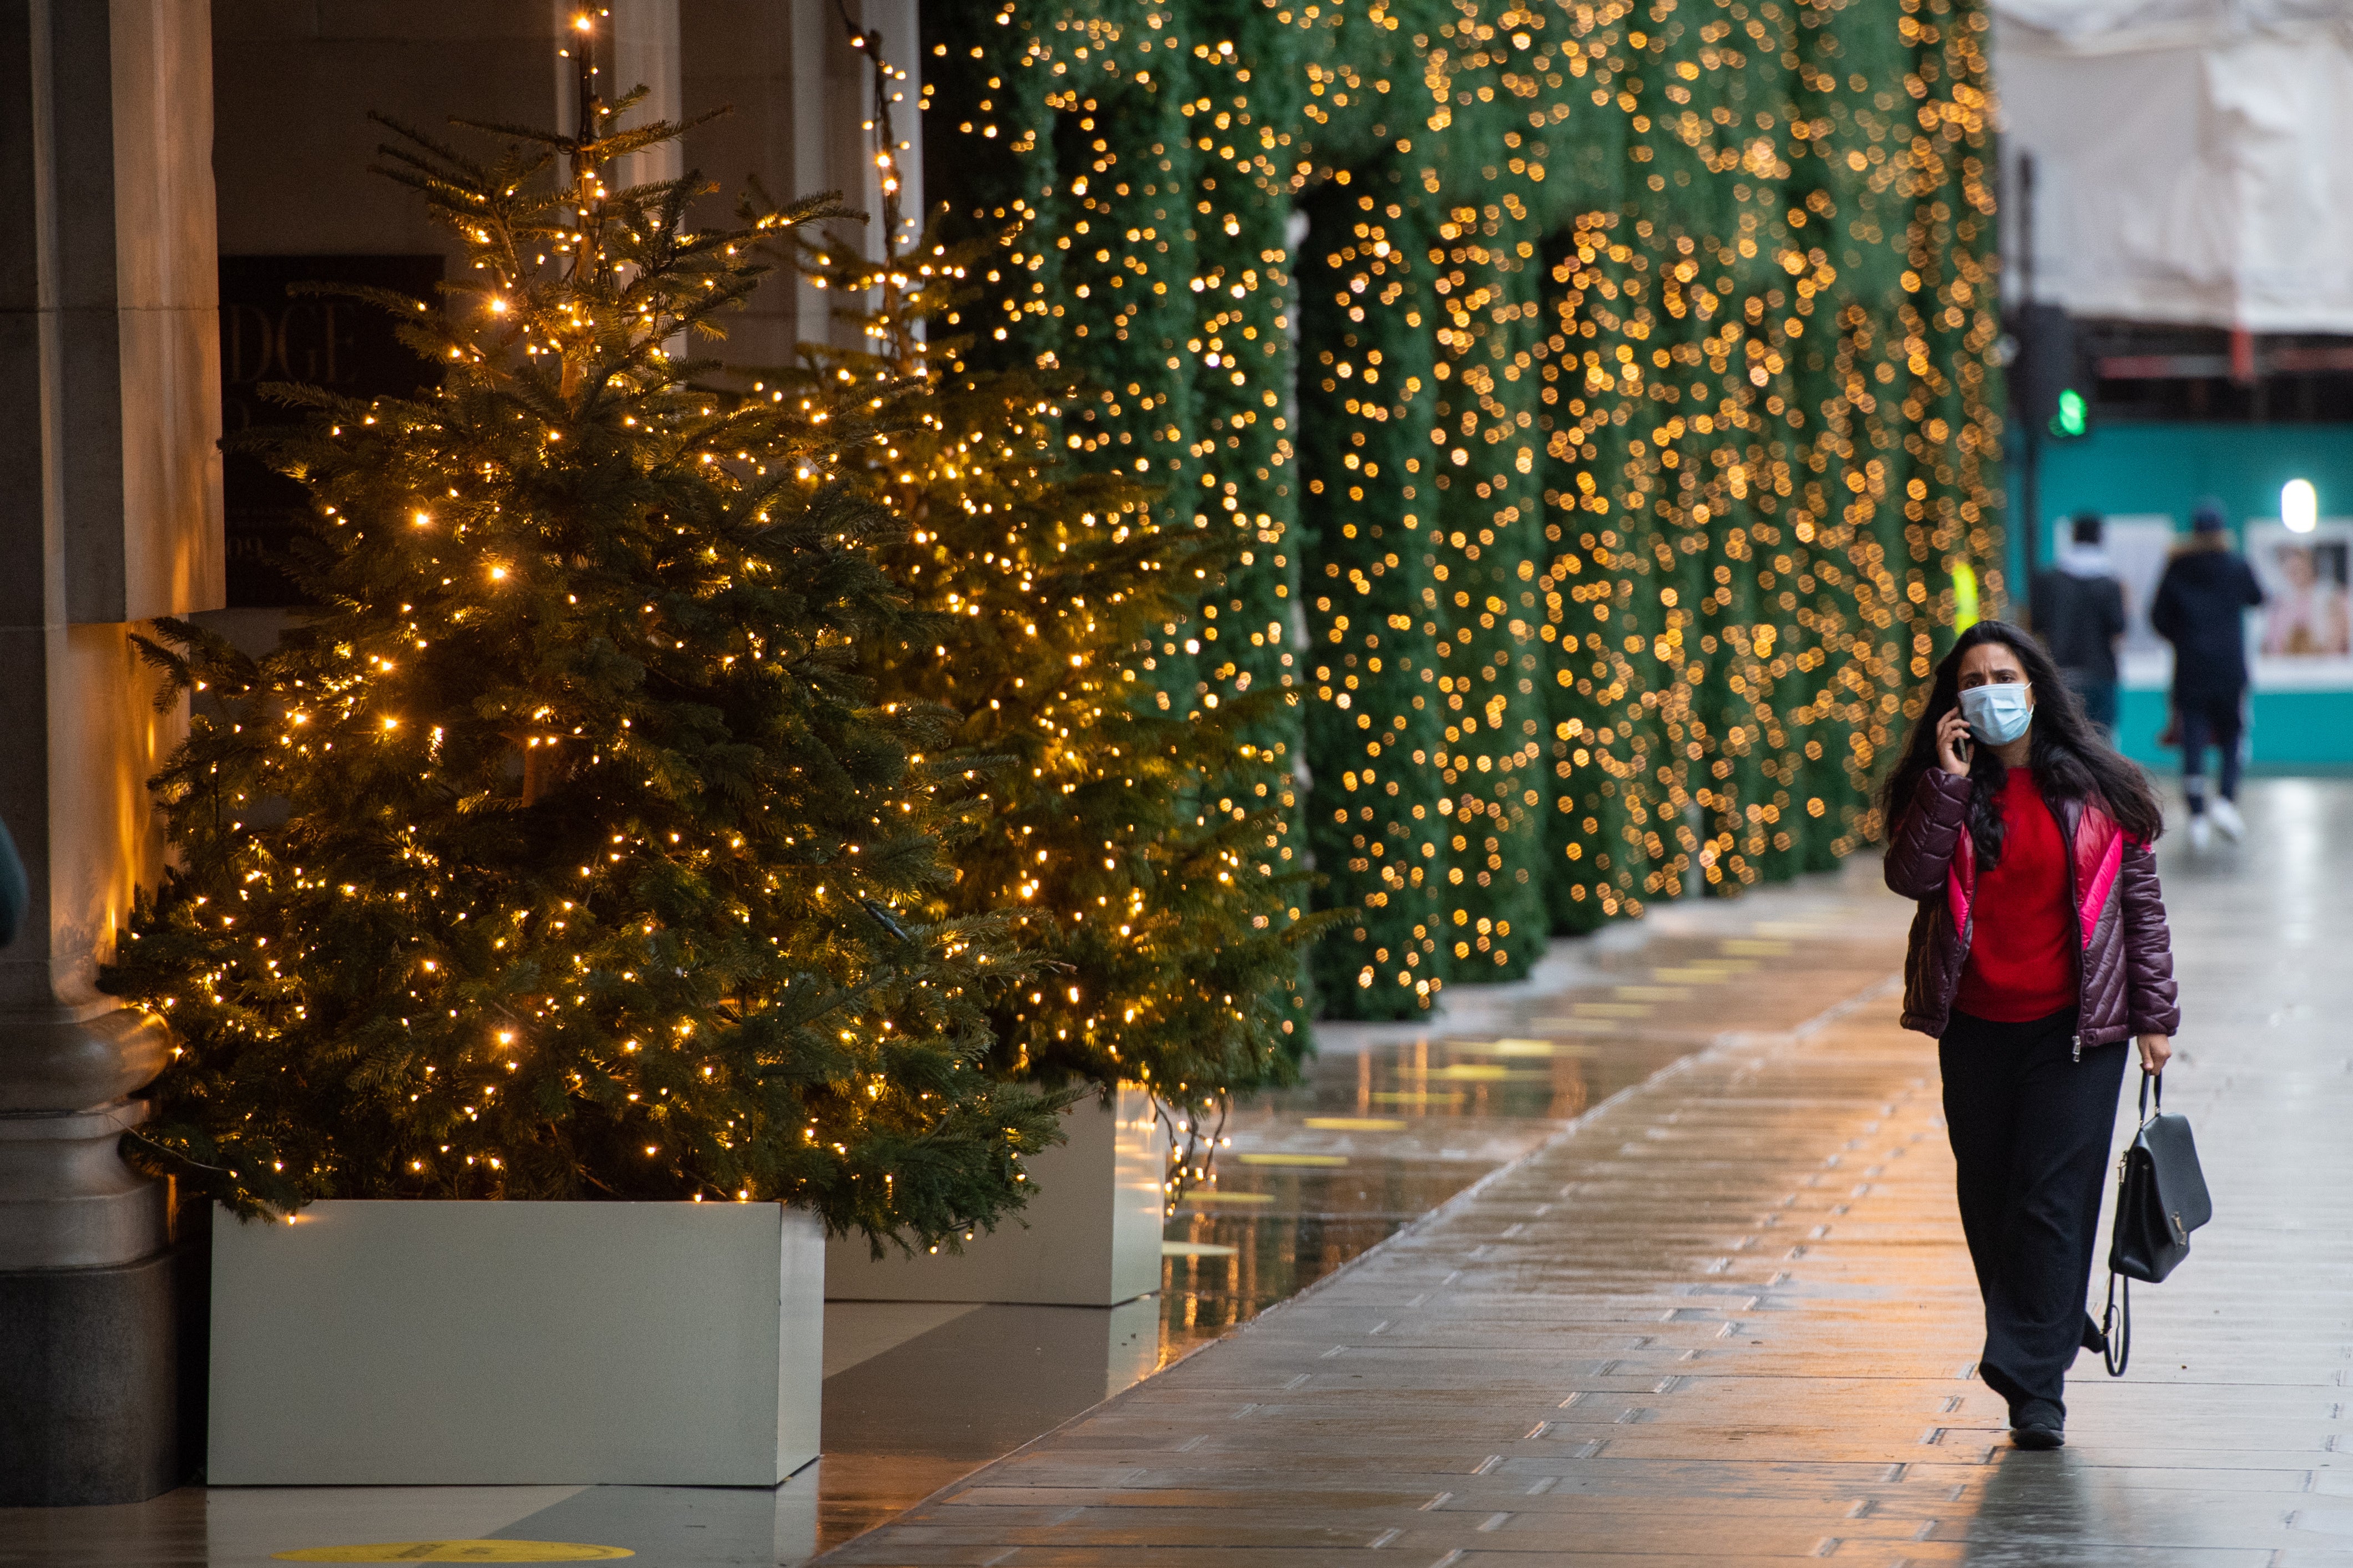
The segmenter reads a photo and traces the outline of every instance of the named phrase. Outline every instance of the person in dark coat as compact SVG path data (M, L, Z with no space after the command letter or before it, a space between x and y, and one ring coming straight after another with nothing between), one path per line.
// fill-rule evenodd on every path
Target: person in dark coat
M2195 510L2191 537L2175 551L2161 579L2151 607L2151 627L2175 647L2172 702L2183 763L2183 783L2191 816L2189 837L2193 847L2204 849L2216 827L2235 842L2245 831L2235 803L2241 774L2241 743L2249 677L2245 656L2245 611L2264 603L2264 595L2246 561L2231 547L2225 515L2220 504L2207 500ZM2203 752L2210 743L2221 752L2219 797L2209 804Z
M2109 563L2103 544L2104 521L2098 513L2084 512L2073 518L2071 544L2054 565L2036 574L2031 587L2031 620L2070 688L2076 692L2087 718L2107 736L2114 737L2118 710L2117 644L2127 627L2123 589Z
M2147 776L2089 726L2042 647L2021 628L1989 620L1969 627L1936 668L1916 722L1879 799L1889 838L1883 874L1891 889L1917 902L1906 960L1903 1026L1937 1037L1946 1121L1956 1163L1957 1206L1984 1302L1987 1335L1978 1373L2009 1403L2013 1442L2022 1448L2053 1448L2063 1443L2065 1373L2082 1349L2105 1349L2105 1331L2084 1310L2121 1082L2132 1051L2150 1074L2167 1066L2179 1015L2164 902L2150 844L2162 830L2162 809Z

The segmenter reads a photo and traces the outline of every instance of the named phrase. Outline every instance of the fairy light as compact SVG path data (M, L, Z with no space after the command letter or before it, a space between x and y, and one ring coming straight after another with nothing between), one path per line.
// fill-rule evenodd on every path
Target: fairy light
M934 914L1002 914L1029 963L1045 962L1064 979L1015 978L996 990L994 1069L1016 1078L1140 1083L1198 1122L1233 1092L1288 1079L1305 1037L1292 942L1306 934L1293 745L1271 741L1294 657L1288 616L1198 600L1201 586L1234 583L1260 542L1163 510L1139 479L1073 483L1062 462L1073 448L1114 446L1124 399L1063 383L1047 363L1015 374L985 370L929 344L956 344L970 283L1029 273L1033 249L991 236L956 246L885 246L874 258L818 247L814 279L839 300L862 302L862 350L821 354L810 372L820 382L922 381L929 389L923 420L871 451L864 468L877 493L909 523L892 566L919 607L958 624L951 638L883 648L871 666L879 694L969 713L963 743L1012 761L993 776L961 767L950 780L980 830L958 852L958 879ZM1261 660L1258 670L1192 668L1223 640Z
M1654 901L1828 866L1872 832L1864 788L1902 721L1904 693L1952 626L1962 580L2000 596L1989 353L1995 339L1983 16L1949 0L1904 0L1897 63L1855 74L1848 33L1887 26L1880 13L1663 16L1633 6L1468 5L1430 19L1281 1L1230 26L1183 5L1129 22L1010 5L969 18L930 65L931 124L979 169L1020 162L1022 192L970 216L1020 229L966 321L1113 392L1091 418L1066 419L1066 460L1164 484L1166 521L1250 526L1254 556L1162 647L1155 683L1174 702L1227 700L1237 676L1268 679L1262 644L1239 658L1226 626L1304 618L1298 706L1271 739L1305 751L1314 783L1302 822L1331 901L1363 912L1316 952L1326 1005L1362 1016L1412 1016L1449 981L1520 974L1548 932L1638 914ZM1249 82L1272 74L1303 83L1294 116ZM1282 226L1294 211L1307 221L1295 255Z

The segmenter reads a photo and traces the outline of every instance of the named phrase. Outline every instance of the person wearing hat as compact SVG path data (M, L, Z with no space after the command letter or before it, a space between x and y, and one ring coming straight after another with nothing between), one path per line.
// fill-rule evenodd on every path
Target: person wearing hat
M2183 763L2183 783L2190 811L2189 837L2193 848L2205 849L2217 828L2235 842L2245 829L2234 802L2240 778L2242 719L2249 679L2245 653L2244 613L2264 603L2264 595L2246 561L2232 548L2226 515L2218 501L2200 502L2189 539L2174 550L2151 605L2150 626L2175 648L2172 701ZM2219 795L2210 803L2206 790L2204 753L2210 742L2221 752Z
M2032 628L2049 649L2065 682L2081 700L2086 717L2112 742L2118 711L2117 646L2127 626L2122 587L2103 544L2104 518L2087 510L2072 519L2072 540L2053 565L2035 574L2031 586L2030 613Z

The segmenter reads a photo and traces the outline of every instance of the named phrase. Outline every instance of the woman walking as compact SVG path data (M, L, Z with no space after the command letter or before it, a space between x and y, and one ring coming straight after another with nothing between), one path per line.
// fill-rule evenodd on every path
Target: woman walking
M2093 731L2053 663L2026 631L1992 620L1969 627L1936 668L1924 710L1882 795L1888 886L1919 903L1907 957L1904 1025L1936 1037L1963 1223L1988 1320L1980 1376L2009 1403L2013 1442L2022 1448L2053 1448L2063 1443L2063 1376L2078 1351L2105 1343L2084 1309L2127 1039L2135 1039L2143 1068L2161 1071L2179 1020L2167 923L2150 845L2162 828L2160 807L2145 775Z

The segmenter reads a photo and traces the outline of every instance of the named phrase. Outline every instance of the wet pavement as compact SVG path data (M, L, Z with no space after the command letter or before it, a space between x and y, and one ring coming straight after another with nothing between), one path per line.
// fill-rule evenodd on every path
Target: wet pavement
M843 1543L1327 1277L1475 1183L1535 1151L1588 1110L1739 1029L1786 1030L1886 978L1901 956L1871 894L1856 904L1857 868L1739 903L1694 902L1582 942L1562 943L1527 981L1454 993L1443 1016L1424 1025L1322 1026L1308 1082L1240 1104L1228 1120L1210 1179L1187 1193L1166 1228L1162 1293L1109 1312L1069 1308L828 1305L828 1354L880 1318L934 1325L827 1377L824 1458L816 1479L818 1545Z
M1893 991L1873 987L1787 1033L1750 1026L1683 1056L1314 1288L826 1559L839 1564L1097 1564L1148 1552L1154 1563L1362 1563L1368 1550L1417 1568L1504 1563L1718 1564L1816 1557L1883 1564L2353 1564L2353 1462L2340 1455L2353 1323L2352 1180L2353 1046L2341 1022L2353 990L2344 936L2353 911L2353 783L2264 779L2248 786L2251 843L2192 857L2178 835L2161 849L2187 1012L2169 1103L2194 1121L2219 1213L2174 1280L2138 1294L2135 1367L2112 1383L2085 1357L2071 1387L2070 1447L2052 1455L2010 1449L2000 1401L1973 1378L1982 1323L1954 1210L1931 1043L1894 1028ZM1851 882L1781 955L1710 993L1726 1025L1761 1019L1781 986L1799 993L1815 960L1884 952L1906 910ZM1582 1041L1524 1016L1490 1037ZM1661 1000L1644 1026L1672 1034L1687 1003ZM1430 1068L1507 1059L1432 1052ZM1219 1212L1198 1222L1214 1229L1254 1223ZM1279 1141L1307 1150L1305 1125Z
M2353 781L2260 780L2248 786L2251 843L2192 858L2176 836L2161 847L2188 1015L2169 1106L2193 1118L2219 1212L2174 1281L2138 1295L2135 1367L2113 1384L2085 1357L2070 1391L2070 1447L2041 1456L2007 1447L2000 1402L1972 1378L1981 1324L1953 1206L1931 1042L1896 1030L1892 981L1908 909L1877 890L1871 865L1739 902L1685 905L1556 951L1529 982L1457 993L1436 1025L1327 1028L1311 1082L1237 1111L1216 1174L1171 1220L1163 1294L1116 1310L870 1304L828 1324L825 1460L774 1492L619 1488L183 1489L136 1509L0 1511L0 1563L259 1564L292 1547L443 1536L627 1545L646 1563L798 1563L826 1546L838 1564L1097 1564L1150 1551L1155 1563L1324 1564L1736 1563L1819 1557L1881 1564L2353 1564L2353 1460L2338 1464L2353 1342L2352 1172L2353 1044L2346 1030Z
M1332 1272L1498 1168L1528 1154L1584 1112L1732 1033L1797 1028L1828 1006L1884 980L1902 951L1875 921L1855 930L1842 924L1853 909L1853 874L1780 889L1761 902L1669 907L1645 926L1619 928L1583 942L1565 942L1530 981L1451 994L1446 1015L1424 1026L1322 1026L1310 1082L1238 1106L1209 1183L1186 1194L1170 1224L1164 1273L1164 1363L1218 1336Z

